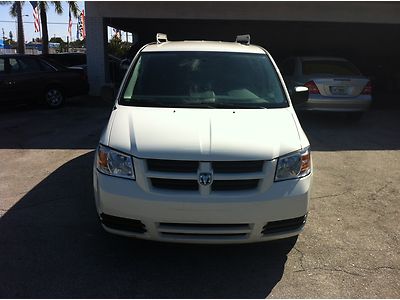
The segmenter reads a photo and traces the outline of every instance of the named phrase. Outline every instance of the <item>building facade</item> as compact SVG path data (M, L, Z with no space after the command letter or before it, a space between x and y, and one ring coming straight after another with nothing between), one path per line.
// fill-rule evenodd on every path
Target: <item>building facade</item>
M263 46L278 60L290 55L329 55L346 57L353 60L364 72L373 76L384 76L378 72L390 74L396 85L396 76L400 77L396 72L399 61L397 56L400 51L400 43L397 39L400 35L400 2L392 2L247 2L123 2L113 1L105 2L89 1L85 3L86 13L88 74L91 88L91 94L98 95L102 86L110 80L107 57L107 26L134 33L138 40L139 46L154 41L157 32L166 32L171 40L193 39L222 40L234 40L237 34L250 33L253 43Z

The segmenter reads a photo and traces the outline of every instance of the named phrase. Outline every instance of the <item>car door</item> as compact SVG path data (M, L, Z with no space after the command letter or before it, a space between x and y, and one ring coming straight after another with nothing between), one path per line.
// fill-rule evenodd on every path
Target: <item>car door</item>
M41 76L42 72L40 66L35 58L31 57L10 57L9 60L10 71L9 76L10 92L12 93L12 97L17 100L21 99L29 101L37 101L40 96L43 89L43 84Z
M10 84L9 69L8 58L4 57L0 57L0 101L8 101L11 99L12 91L12 84Z

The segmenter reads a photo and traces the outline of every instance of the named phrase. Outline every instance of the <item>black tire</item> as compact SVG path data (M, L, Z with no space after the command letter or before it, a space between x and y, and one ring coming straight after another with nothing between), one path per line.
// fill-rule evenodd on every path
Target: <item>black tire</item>
M46 105L50 108L55 109L60 107L64 104L65 100L65 98L64 93L62 89L56 86L51 86L46 89L46 90L44 94L44 98Z

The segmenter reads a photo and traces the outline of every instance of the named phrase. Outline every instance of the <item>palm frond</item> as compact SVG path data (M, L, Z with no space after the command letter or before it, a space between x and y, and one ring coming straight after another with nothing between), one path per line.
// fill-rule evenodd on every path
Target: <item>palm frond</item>
M68 6L72 14L75 18L78 18L80 13L80 11L79 7L77 3L77 1L66 1L68 2Z
M61 15L63 12L63 8L61 2L62 1L50 1L53 6L54 4L54 9L57 14Z
M12 17L17 17L18 12L18 8L17 7L16 2L13 2L13 3L10 8L9 13Z
M17 17L17 8L16 1L0 1L0 5L11 5L10 7L9 14L13 17ZM20 1L21 5L21 7L23 6L24 2L22 1Z
M47 12L48 6L48 5L47 1L39 1L39 9L42 11Z

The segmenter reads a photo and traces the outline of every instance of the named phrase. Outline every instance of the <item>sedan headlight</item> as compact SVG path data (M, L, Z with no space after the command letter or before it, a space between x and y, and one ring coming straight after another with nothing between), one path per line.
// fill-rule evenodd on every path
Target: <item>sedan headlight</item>
M283 156L278 159L276 172L275 177L275 181L280 181L290 179L294 179L303 177L311 173L311 156L309 146L296 152Z
M98 170L103 173L108 175L132 179L135 179L134 167L133 164L132 157L100 144L97 150L96 165Z

